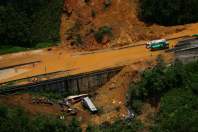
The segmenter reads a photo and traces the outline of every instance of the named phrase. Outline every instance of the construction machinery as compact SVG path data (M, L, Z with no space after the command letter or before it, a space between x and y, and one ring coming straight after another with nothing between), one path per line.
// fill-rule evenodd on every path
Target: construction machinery
M147 42L146 47L147 48L151 50L151 51L165 49L169 48L169 43L164 39L158 39L160 40L155 40Z

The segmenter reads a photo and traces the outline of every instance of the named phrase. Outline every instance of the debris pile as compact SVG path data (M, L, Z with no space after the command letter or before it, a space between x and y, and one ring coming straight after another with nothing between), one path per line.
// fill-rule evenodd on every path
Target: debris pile
M66 113L67 116L73 116L77 115L78 111L78 109L73 107L73 105L79 102L81 102L83 106L92 112L93 114L97 112L97 109L91 100L88 96L90 95L87 94L81 94L79 95L69 96L61 100L59 100L55 103L49 99L48 99L44 97L33 97L32 100L32 104L40 104L53 105L57 104L60 108L60 110L62 113ZM65 117L60 116L60 119L62 119Z
M48 99L44 97L38 97L40 98L34 97L32 99L32 103L35 104L44 104L53 105L54 103Z

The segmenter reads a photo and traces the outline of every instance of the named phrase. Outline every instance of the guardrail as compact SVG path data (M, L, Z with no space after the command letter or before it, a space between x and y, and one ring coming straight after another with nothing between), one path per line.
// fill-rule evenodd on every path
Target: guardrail
M149 40L145 41L147 40L138 42L132 44L131 42L129 43L124 43L127 45L123 46L116 46L112 47L102 50L98 50L90 51L80 52L74 55L74 56L77 55L85 55L97 53L101 53L106 52L112 50L118 50L128 48L134 47L141 46L145 45L148 41L151 41ZM177 39L191 37L188 35L184 35L183 36L171 37L165 38L167 41L168 39L168 41Z
M37 82L42 81L42 78L46 78L50 79L52 76L52 78L57 75L61 74L64 75L62 74L67 75L68 75L69 72L75 69L70 69L72 70L60 71L62 70L58 71L57 71L49 73L37 75L29 77L19 79L5 82L1 83L0 84L0 89L2 86L6 86L8 85L10 86L11 84L16 85L18 83L24 82L33 83Z
M3 70L16 67L29 65L39 63L42 61L30 61L32 62L28 62L20 64L13 65L4 67L0 67L0 70Z
M13 86L5 85L1 85L0 90L0 94L9 94L14 93L18 91L24 90L39 91L45 90L48 91L59 92L61 93L66 91L67 92L75 94L77 93L90 92L101 86L107 82L108 81L122 69L122 66L119 67L109 68L101 70L89 72L76 75L67 76L59 78L51 79L43 81L32 83L27 84L23 85Z

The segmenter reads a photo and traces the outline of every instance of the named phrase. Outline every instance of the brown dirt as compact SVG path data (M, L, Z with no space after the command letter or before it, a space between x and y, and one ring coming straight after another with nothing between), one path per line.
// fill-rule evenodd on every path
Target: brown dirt
M56 105L50 106L52 105L43 104L39 105L37 104L33 104L32 101L32 95L28 94L22 94L20 95L4 96L0 96L0 102L4 104L6 104L12 106L19 106L23 108L28 112L35 115L36 114L45 114L54 115L58 116L60 113L60 108Z
M92 99L94 103L100 111L99 114L93 115L82 107L80 103L75 104L73 107L78 109L78 112L77 117L80 121L81 123L81 127L82 127L84 131L87 127L87 125L91 123L91 124L98 125L104 122L108 122L112 123L116 120L118 119L122 119L126 117L128 113L126 106L126 97L128 90L129 84L135 82L139 79L139 72L143 71L144 69L150 67L153 63L151 58L149 63L147 60L137 61L137 62L125 67L119 74L114 77L106 84L96 91L96 95L92 97ZM21 94L23 95L4 96L0 97L0 102L10 105L14 106L18 106L22 107L27 111L32 114L39 114L37 113L49 114L57 116L61 114L59 106L55 105L52 106L48 105L36 105L31 103L32 99L32 96L28 94ZM139 118L144 122L150 112L144 112L145 115L140 116ZM66 120L67 120L71 119L68 116ZM152 107L151 109L151 113L153 111Z
M62 70L72 70L66 74L71 75L96 70L123 65L131 65L123 69L117 76L116 76L104 86L99 89L96 96L91 99L101 111L99 115L91 115L88 111L84 110L80 104L74 105L79 109L78 116L81 121L83 129L84 127L85 129L88 123L99 124L106 121L111 122L115 121L118 118L123 118L127 113L127 109L125 106L126 101L125 99L130 81L136 81L138 78L138 72L147 67L146 61L154 59L158 54L163 54L168 58L172 56L163 52L164 51L151 52L144 47L146 46L141 46L117 50L112 50L110 49L106 51L97 53L81 55L74 50L68 49L66 45L70 45L70 41L66 40L65 33L68 29L72 27L75 22L78 21L82 24L78 32L84 37L85 47L82 47L86 50L90 50L111 47L117 45L121 45L130 44L138 41L155 39L156 38L160 38L168 35L172 37L176 36L191 35L198 32L198 23L180 26L170 27L165 27L157 25L147 25L137 19L136 12L136 0L127 1L123 0L111 1L113 2L109 9L105 11L102 8L103 0L94 0L89 6L84 4L79 0L65 0L65 12L62 17L61 32L61 39L64 45L57 47L53 47L52 50L43 49L42 51L34 51L5 55L0 57L0 66L11 65L18 63L22 63L33 60L41 60L39 64L16 68L17 69L26 69L28 72L2 80L0 82L1 82L28 77L35 75ZM25 108L29 112L33 114L42 113L57 115L60 111L58 106L38 105L33 105L31 102L31 95L26 94L22 95L16 95L4 97L0 97L0 102L15 106L20 106ZM114 36L110 42L102 44L97 44L93 37L93 33L89 34L90 29L96 29L107 24L112 27ZM150 125L149 121L147 117L153 114L158 109L150 107L147 103L144 107L142 115L138 118L148 126ZM94 9L97 13L96 18L91 18L90 13ZM171 45L175 45L176 40L171 41ZM71 16L66 15L72 12ZM141 62L132 65L135 62Z
M151 52L143 46L134 47L117 50L108 49L97 53L87 54L82 54L73 49L71 49L64 45L50 48L53 50L44 49L40 51L32 51L0 56L0 66L7 66L33 60L39 60L42 62L35 65L31 65L22 67L14 68L17 69L27 70L28 72L1 80L0 82L3 82L26 77L30 77L35 75L62 70L72 70L66 74L60 76L71 75L96 70L123 65L130 65L132 66L127 67L109 82L97 91L97 95L92 99L102 112L98 115L92 115L82 108L80 104L74 105L80 110L78 116L81 120L83 129L90 122L95 124L99 124L106 121L113 122L115 119L120 118L127 114L127 110L125 106L125 98L130 80L135 81L138 77L137 70L146 68L145 62L154 59L158 54L163 54L168 58L173 55L164 53L163 51ZM61 28L61 38L64 44L69 44L69 41L65 39L65 32L78 20L82 25L78 32L84 36L85 44L85 49L89 50L105 48L117 45L121 45L130 44L138 41L155 39L156 38L160 38L164 36L169 37L188 35L191 35L198 32L198 23L173 27L166 27L155 25L146 25L137 19L135 7L137 6L134 0L129 1L123 0L111 1L113 2L109 9L105 11L101 8L103 0L92 1L92 3L89 7L78 0L65 0L65 12L71 11L72 15L69 17L65 14L63 14ZM27 94L23 95L17 95L5 97L0 97L0 102L7 103L11 105L18 105L24 107L29 112L34 114L39 113L56 114L59 112L58 107L35 105L31 104L31 96ZM97 29L98 27L108 25L112 27L114 36L110 42L105 44L97 44L93 38L93 34L84 35L92 28ZM150 109L147 114L146 110L145 114L139 117L143 122L147 123L146 118L149 114L154 112L154 108L145 108L145 110ZM96 18L90 17L90 12L92 9L96 10L97 14ZM171 46L175 44L177 40L171 41ZM132 65L133 62L144 62Z
M80 103L75 104L73 107L78 109L78 113L77 116L81 123L82 128L86 128L89 123L95 124L97 125L107 121L111 123L115 121L115 120L119 118L123 119L127 114L127 109L125 105L126 101L126 97L128 89L128 87L131 82L135 82L139 77L139 72L149 66L148 63L142 62L144 61L141 61L137 62L132 65L126 67L117 75L113 78L106 84L102 87L96 91L96 94L92 99L95 105L99 108L101 112L97 115L93 115L82 107ZM57 116L61 114L59 105L47 105L41 104L43 105L33 104L32 101L32 95L28 94L20 94L22 95L0 96L0 102L9 105L14 106L18 106L22 107L28 112L32 114L38 114L38 113L54 115Z
M50 51L47 49L32 51L13 54L4 55L0 57L1 62L0 67L23 63L27 61L33 61L38 60L42 62L35 65L31 65L23 67L18 67L16 69L29 71L22 74L14 74L8 78L0 80L0 82L3 82L11 80L34 76L35 75L58 71L63 70L68 70L70 71L59 76L71 75L79 73L92 71L120 65L126 65L142 59L154 57L158 55L159 53L163 53L163 51L153 52L148 51L144 46L132 47L124 49L118 50L107 49L104 51L98 51L98 53L84 54L80 54L83 52L76 52L76 50L70 49L63 45L56 47L52 47ZM193 24L185 25L185 30L175 33L167 35L165 38L176 37L198 33L198 23ZM178 39L170 40L170 47L174 46Z
M151 52L143 46L137 46L139 47L134 47L117 50L109 50L97 53L90 54L80 55L77 53L73 53L73 54L66 52L69 50L67 49L61 48L54 49L51 51L44 50L43 52L36 54L27 53L26 57L30 56L34 56L38 57L41 61L41 63L24 67L19 67L15 69L23 69L28 71L25 73L1 80L0 81L1 82L28 77L34 76L35 75L64 70L64 71L69 70L69 72L60 75L64 76L69 75L70 75L97 70L100 70L106 68L119 66L123 65L127 65L143 59L149 58L153 58L162 53L163 53L163 51ZM19 58L20 59L22 60L21 56L10 56L8 55L3 57L1 61L5 61L10 63L11 66L13 62L17 62Z
M62 16L62 20L60 30L61 28L61 39L63 44L71 46L71 41L72 41L71 37L67 35L70 29L76 29L72 31L73 36L80 34L83 41L82 48L84 50L89 50L105 48L110 47L116 45L123 45L143 40L150 40L160 38L166 36L167 34L171 34L179 32L185 30L189 25L181 26L168 26L168 27L156 25L149 25L139 20L137 16L138 0L113 0L108 8L104 9L104 0L97 0L91 1L87 5L84 1L74 0L65 0L64 12ZM91 30L97 31L99 27L103 26L108 26L112 28L113 32L113 38L107 38L112 41L106 41L101 44L97 44L94 38L94 34ZM92 12L96 13L96 17L92 17ZM79 23L76 26L75 23Z
M82 119L83 119L82 122L81 127L85 129L89 123L93 124L98 125L105 122L113 123L115 120L119 119L123 119L127 116L128 112L127 108L126 107L126 97L128 90L129 84L138 80L139 78L139 72L143 70L150 65L148 65L149 63L142 62L138 62L130 66L125 67L120 73L113 78L106 84L98 90L97 89L96 94L92 99L95 105L96 105L100 112L98 114L94 115L93 115L86 111L84 109L80 104L80 103L75 105L74 107L75 107L81 111L85 111L84 112L79 114Z

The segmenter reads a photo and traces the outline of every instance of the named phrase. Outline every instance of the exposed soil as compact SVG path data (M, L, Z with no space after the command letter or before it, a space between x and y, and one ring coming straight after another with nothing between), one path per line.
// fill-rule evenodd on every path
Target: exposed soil
M96 93L92 98L92 99L94 103L100 111L98 114L94 115L89 112L82 107L81 103L76 103L73 107L78 109L78 113L77 116L81 123L82 128L86 128L89 123L95 124L98 125L106 121L112 123L117 119L120 118L122 119L126 117L128 113L126 106L126 97L128 89L128 87L131 82L135 82L139 77L139 72L143 70L147 67L149 63L139 62L138 62L130 66L125 67L120 73L113 78L105 85L96 91ZM40 104L42 105L32 103L32 95L28 94L20 94L22 95L1 96L0 98L0 102L6 104L13 106L18 106L22 107L27 111L32 114L36 114L40 113L45 114L49 114L57 116L61 114L60 107L57 105L48 105Z
M12 106L19 106L23 108L28 112L35 115L36 114L45 114L54 115L58 116L60 113L60 108L56 105L38 104L33 104L32 101L32 95L28 94L22 94L20 95L4 96L0 96L0 102L4 104L6 104Z
M129 83L136 81L139 77L138 73L148 67L149 65L148 61L152 61L158 54L164 54L167 60L171 60L172 55L163 51L151 52L143 46L133 47L118 50L106 49L108 50L95 53L84 54L75 51L80 47L80 50L88 50L103 49L120 45L128 45L138 41L156 39L156 38L190 35L198 32L198 23L186 25L170 27L165 27L157 25L148 25L138 20L136 10L138 4L136 0L118 0L112 1L111 5L106 9L104 11L103 4L104 0L96 0L86 5L83 1L77 0L65 0L64 13L62 17L61 32L61 38L63 45L46 49L19 53L0 56L1 64L0 62L0 67L23 63L27 61L36 60L42 61L40 63L33 65L19 67L12 69L15 71L25 70L25 73L3 73L4 78L0 80L2 82L33 76L35 75L58 71L70 71L59 76L72 75L112 67L123 65L130 65L123 69L120 73L113 78L105 85L96 91L96 95L91 98L100 111L98 115L93 115L83 108L80 103L73 106L79 109L77 116L81 122L81 126L85 129L89 123L100 124L107 121L111 123L119 118L123 118L127 115L126 98ZM33 114L42 113L55 115L59 115L60 111L59 107L55 105L51 106L47 105L35 105L31 103L32 96L28 94L24 94L22 95L4 96L0 97L0 102L8 104L8 105L25 107L24 109ZM91 30L98 30L98 28L105 25L111 27L113 31L113 38L107 38L100 44L97 43ZM69 38L64 34L77 22L78 28L74 30L74 34L78 33L82 36L83 42L83 46L71 46L71 38ZM158 109L145 104L143 110L143 114L138 117L148 128L150 124L148 119L148 117L157 111ZM172 46L177 42L174 40L170 41ZM96 11L96 17L92 16L93 11Z
M140 21L137 15L138 4L138 0L113 0L109 3L107 7L105 7L105 0L97 0L91 1L87 3L83 1L75 0L65 0L64 10L63 12L61 26L61 39L63 44L68 45L68 47L79 48L85 50L103 49L109 47L117 45L124 45L144 40L148 40L157 39L161 38L169 34L180 32L184 30L189 27L189 25L173 26L169 26L167 27L154 24L153 25L145 24L144 22ZM104 38L103 42L99 44L94 37L94 32L98 30L101 26L107 26L111 28L113 33L113 37L108 37ZM76 44L72 42L76 40L75 39L78 34L83 42L80 44Z
M154 123L154 119L157 112L159 112L159 103L157 107L155 107L148 103L145 103L142 107L141 114L136 118L139 119L144 125L144 132L149 132L149 130L152 126Z
M143 46L139 46L137 47L133 47L117 50L111 50L111 49L104 51L96 53L88 54L69 53L67 49L61 48L63 49L57 48L56 48L51 51L44 50L43 52L36 54L32 54L31 52L27 53L26 57L33 56L38 57L41 62L34 65L30 65L22 67L16 67L16 69L21 70L25 70L28 71L24 73L11 76L7 76L10 78L7 78L0 80L0 82L2 82L23 78L30 77L36 75L54 72L59 71L67 71L60 74L60 76L72 75L80 73L88 72L96 70L99 70L107 68L125 65L131 64L138 61L148 58L154 58L158 55L164 52L164 51L151 52ZM2 62L2 64L5 60L8 65L8 61L12 66L12 63L18 62L18 60L23 60L24 56L16 56L10 55L12 56L6 55L8 56L3 56ZM57 76L53 76L51 77L55 77Z
M96 94L91 98L99 110L99 113L95 115L91 114L88 110L86 110L82 107L81 103L78 103L73 106L73 108L77 108L78 112L77 116L76 116L79 120L84 131L87 127L87 125L91 123L91 124L98 125L104 122L108 122L112 123L116 120L119 119L123 119L127 116L128 112L126 105L126 98L128 90L129 84L135 82L139 79L140 75L139 73L145 69L146 68L151 67L154 62L153 60L155 57L149 59L151 61L149 62L147 61L148 59L143 60L142 58L142 60L125 67L121 72L114 77L107 83L96 91ZM23 95L18 95L4 96L0 97L0 102L3 103L13 106L18 106L22 107L27 111L32 114L39 114L37 113L48 114L53 115L58 117L61 113L60 108L58 105L36 105L32 103L32 96L28 94L21 94ZM143 122L147 123L147 117L153 110L151 107L151 111L144 112L144 114L139 117ZM67 115L66 120L70 120L72 116L68 116Z

